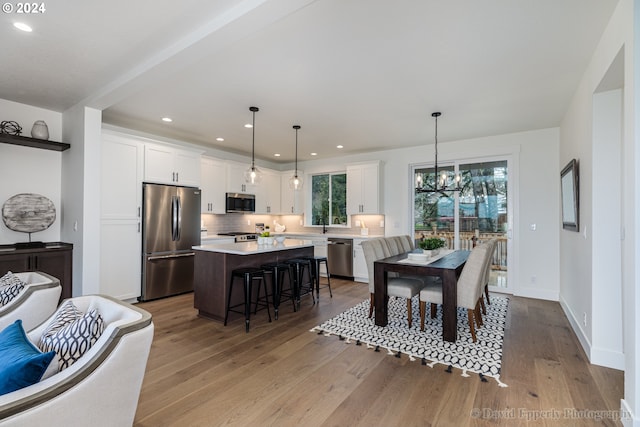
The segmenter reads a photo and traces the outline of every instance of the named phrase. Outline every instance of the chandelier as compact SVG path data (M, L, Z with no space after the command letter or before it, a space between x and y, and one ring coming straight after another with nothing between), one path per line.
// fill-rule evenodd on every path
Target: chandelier
M415 191L418 193L430 193L450 191L460 191L461 189L460 184L461 178L459 174L455 175L454 180L454 185L451 189L450 186L447 171L443 170L439 177L438 158L438 128L437 126L438 118L443 113L439 112L434 112L430 115L435 118L435 161L434 170L435 186L430 186L425 183L421 173L415 173Z

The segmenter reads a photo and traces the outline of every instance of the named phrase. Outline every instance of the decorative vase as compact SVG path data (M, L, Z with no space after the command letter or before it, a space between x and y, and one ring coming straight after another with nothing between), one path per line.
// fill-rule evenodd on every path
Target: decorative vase
M49 139L49 133L47 125L44 121L41 120L35 121L31 131L31 136L38 139L47 140Z

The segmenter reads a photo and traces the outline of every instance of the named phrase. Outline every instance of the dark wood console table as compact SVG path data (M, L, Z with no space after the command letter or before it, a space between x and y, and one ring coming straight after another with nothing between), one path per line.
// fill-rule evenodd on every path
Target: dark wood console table
M0 245L0 275L4 275L8 271L16 272L35 271L41 271L49 274L59 279L62 287L61 300L72 296L72 255L73 245L69 243L57 242L47 242L44 247L30 248L19 248L15 245Z

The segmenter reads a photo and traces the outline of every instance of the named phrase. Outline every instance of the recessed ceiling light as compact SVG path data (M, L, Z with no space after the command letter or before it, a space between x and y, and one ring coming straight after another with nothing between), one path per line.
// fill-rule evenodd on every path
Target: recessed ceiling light
M243 126L246 128L252 128L253 126L252 124L248 123Z
M280 153L276 153L275 152L274 157L279 157L282 155Z
M13 26L20 30L26 32L32 32L32 28L28 25L24 23L20 22L15 22Z
M167 117L163 117L161 120L164 122L165 122L169 123L173 121L171 118Z
M337 148L340 149L344 148L343 145L337 145Z
M318 154L315 152L310 153L311 156L315 156Z
M224 138L220 137L216 138L216 141L221 142L225 141L224 140Z

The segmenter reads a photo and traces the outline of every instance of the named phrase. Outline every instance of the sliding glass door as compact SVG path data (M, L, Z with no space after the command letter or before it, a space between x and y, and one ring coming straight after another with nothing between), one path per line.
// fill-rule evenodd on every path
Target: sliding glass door
M458 162L438 167L439 177L443 172L450 177L450 188L455 186L453 177L460 176L460 191L422 192L415 190L413 215L414 235L416 241L429 237L438 237L446 240L448 248L470 250L477 244L494 238L499 240L492 258L492 269L490 285L508 289L507 275L508 259L509 206L508 181L508 159L501 160ZM414 181L432 186L435 178L435 171L433 167L423 166L414 166L412 175Z

